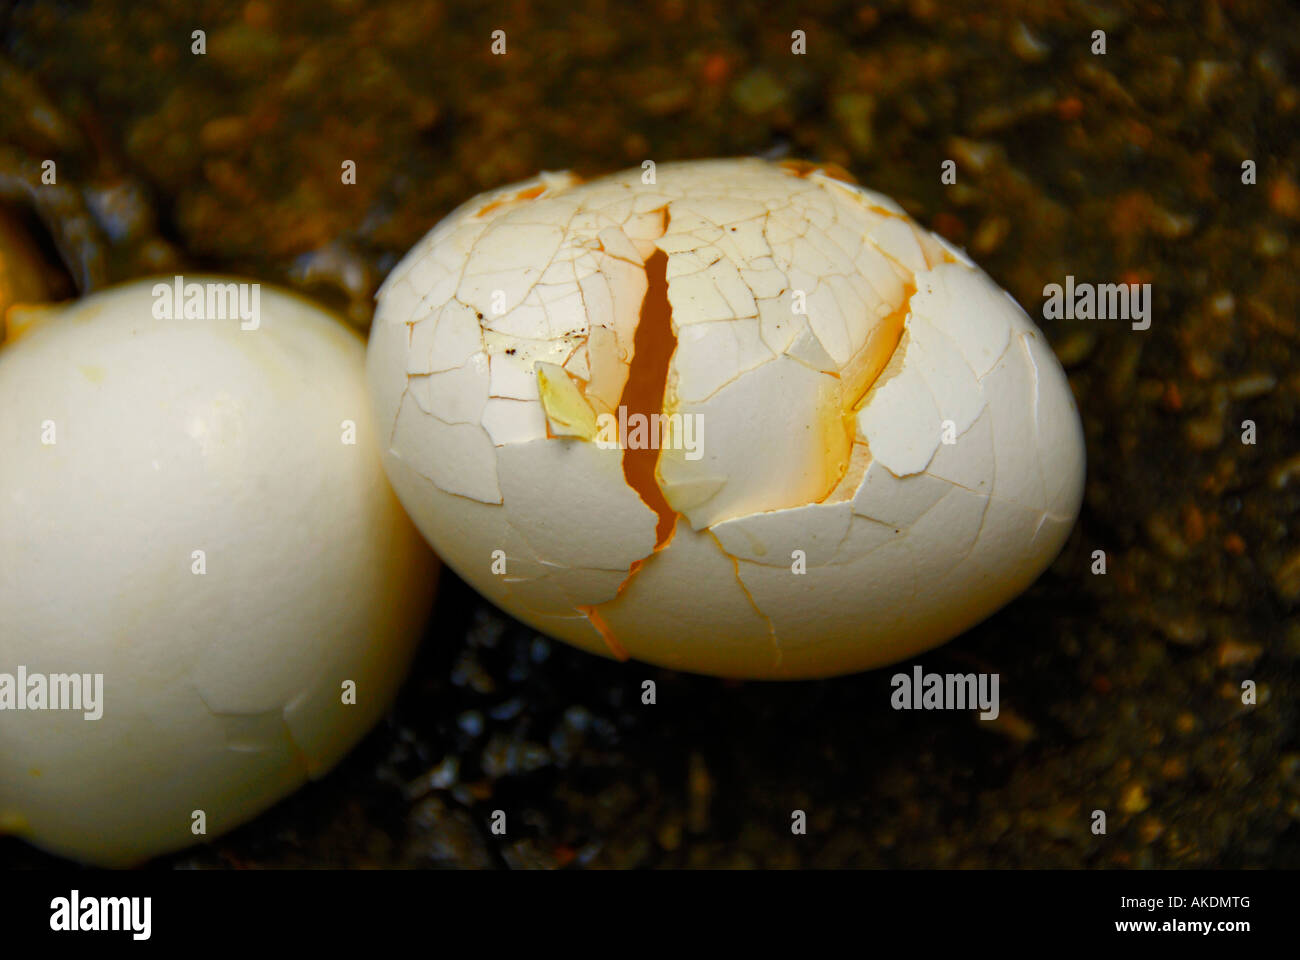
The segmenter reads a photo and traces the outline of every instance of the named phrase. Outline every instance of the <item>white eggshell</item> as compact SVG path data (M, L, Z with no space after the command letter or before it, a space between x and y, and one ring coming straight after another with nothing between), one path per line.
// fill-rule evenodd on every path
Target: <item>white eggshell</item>
M208 839L229 830L332 767L385 711L403 676L431 603L438 565L394 498L379 460L391 437L377 437L364 384L364 345L354 333L303 299L261 287L259 328L240 329L240 320L155 319L151 281L139 281L64 306L0 350L0 666L2 674L102 674L102 717L86 720L83 710L0 711L0 826L52 852L100 864L128 864L194 843L194 813L203 811ZM355 683L355 705L344 703L344 683ZM355 424L355 443L344 442L347 420Z
M382 287L370 341L367 372L379 417L394 427L384 460L398 495L430 543L473 586L521 620L590 651L733 678L824 677L879 666L939 644L987 616L1027 587L1058 553L1079 511L1084 475L1083 434L1070 388L1046 340L1021 309L960 251L918 226L893 201L812 167L749 159L660 164L650 180L639 168L583 184L570 175L548 175L468 201L403 258ZM611 448L587 427L634 397L638 375L661 375L664 395L644 411L696 419L699 445L663 443L650 481L633 477L633 451ZM483 354L509 357L510 376L492 377L485 405L476 379L462 396L439 395L443 413L409 399L421 371L461 371ZM673 348L636 357L643 323L660 324L666 303ZM558 363L572 380L541 391L538 376L562 377Z

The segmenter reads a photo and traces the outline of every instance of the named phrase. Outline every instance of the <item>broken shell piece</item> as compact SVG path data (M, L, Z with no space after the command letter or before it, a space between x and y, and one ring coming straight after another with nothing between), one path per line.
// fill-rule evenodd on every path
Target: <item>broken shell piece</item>
M186 277L185 304L198 310L166 309L173 278L129 284L46 310L23 335L0 347L0 725L0 831L14 833L51 852L103 865L124 865L220 835L331 768L383 714L401 682L430 607L438 566L388 487L364 381L364 345L354 332L304 299L252 284Z
M547 175L473 199L449 215L402 260L381 288L366 364L377 413L388 430L385 463L399 497L427 539L455 570L488 598L535 628L596 653L728 677L791 678L835 675L885 664L935 646L981 620L1027 587L1058 553L1079 511L1084 473L1083 433L1069 385L1045 338L1014 301L958 250L913 223L896 203L815 166L748 159L662 164L653 176L637 169L582 184L570 175Z

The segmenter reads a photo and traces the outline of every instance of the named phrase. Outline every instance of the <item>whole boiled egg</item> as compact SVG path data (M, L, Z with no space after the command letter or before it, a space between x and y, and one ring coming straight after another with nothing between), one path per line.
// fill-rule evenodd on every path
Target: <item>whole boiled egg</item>
M548 174L473 198L445 218L394 269L381 289L368 350L368 380L384 436L384 461L399 498L432 546L463 578L505 610L539 630L596 654L733 678L820 678L884 665L941 643L986 617L1028 587L1060 551L1080 508L1085 464L1081 424L1068 382L1048 343L1018 304L960 251L914 223L896 203L818 165L746 159L654 164L588 182L568 173Z
M431 605L438 565L388 486L364 380L364 344L356 334L307 300L263 286L213 277L138 281L34 314L16 310L0 356L0 815L0 829L64 856L107 865L129 864L216 836L242 823L335 764L386 711L404 675Z

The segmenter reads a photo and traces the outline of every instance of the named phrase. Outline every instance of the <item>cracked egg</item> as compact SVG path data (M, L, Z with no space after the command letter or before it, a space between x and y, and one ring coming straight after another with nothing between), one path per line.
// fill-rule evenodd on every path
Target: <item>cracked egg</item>
M431 605L438 566L392 493L383 472L364 381L364 343L333 317L300 298L261 287L256 330L235 319L157 318L154 282L139 281L24 317L0 350L0 782L0 829L64 856L106 865L129 864L230 830L333 766L384 713L401 682ZM234 283L186 277L200 289Z
M746 159L651 165L585 183L569 173L550 173L476 197L447 216L407 254L381 287L367 358L369 384L386 438L384 463L402 503L440 556L484 596L535 628L593 653L737 679L825 677L884 665L939 644L986 617L1025 589L1057 555L1079 511L1084 475L1083 433L1069 385L1041 330L964 253L914 223L893 200L853 184L834 168Z

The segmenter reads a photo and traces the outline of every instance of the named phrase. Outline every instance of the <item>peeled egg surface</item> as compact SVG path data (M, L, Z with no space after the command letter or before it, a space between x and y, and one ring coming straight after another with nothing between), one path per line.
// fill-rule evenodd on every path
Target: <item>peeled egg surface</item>
M357 335L305 300L261 286L258 328L241 330L241 319L155 318L153 282L146 279L55 308L0 348L0 767L0 828L64 856L107 865L127 864L208 839L236 826L334 765L386 711L409 663L432 601L437 563L403 511L384 475L364 381L364 344ZM14 690L20 672L53 690L56 676L100 678L96 710L34 708L33 688ZM231 282L186 276L186 283Z
M941 643L989 615L1026 588L1058 554L1079 511L1084 473L1083 433L1068 381L1044 337L1019 306L961 252L913 222L895 202L816 166L749 159L670 163L583 182L569 173L550 174L481 195L452 212L406 255L382 286L366 359L369 383L385 436L385 467L404 506L441 557L479 591L523 622L591 652L728 678L798 678L836 675L886 664Z

